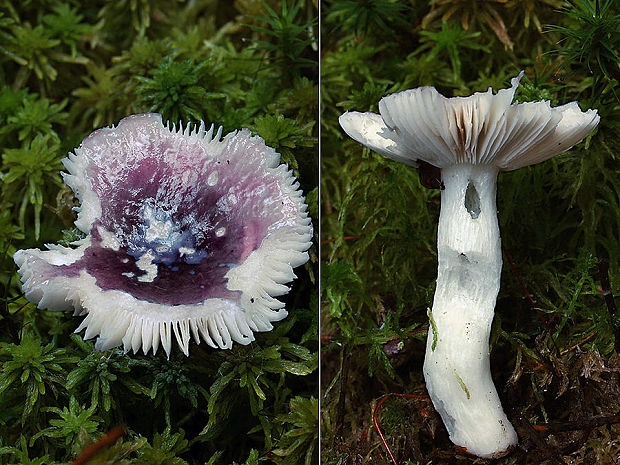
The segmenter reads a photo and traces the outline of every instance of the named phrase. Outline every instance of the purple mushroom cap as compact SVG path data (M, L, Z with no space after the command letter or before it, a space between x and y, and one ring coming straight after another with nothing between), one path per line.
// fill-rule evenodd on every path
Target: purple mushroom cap
M198 342L203 338L211 347L230 348L233 341L246 345L254 340L253 331L270 331L272 322L286 317L285 305L274 298L289 291L287 284L294 278L293 268L308 261L307 249L311 246L312 227L298 183L287 166L279 164L280 155L246 129L221 137L221 131L206 130L204 125L177 129L164 126L159 114L141 114L125 118L115 127L96 130L63 162L68 172L62 175L81 203L75 225L88 236L69 247L47 244L48 250L31 249L18 251L15 256L26 297L44 310L74 310L75 315L86 315L76 332L86 328L85 339L98 336L96 346L100 351L123 344L125 351L157 351L160 342L169 356L173 333L186 356L191 336Z

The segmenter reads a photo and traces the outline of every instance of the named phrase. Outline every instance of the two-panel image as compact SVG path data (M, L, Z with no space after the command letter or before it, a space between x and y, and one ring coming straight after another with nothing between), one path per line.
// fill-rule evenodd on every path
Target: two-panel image
M121 0L115 1L35 0L20 2L1 0L0 13L0 464L145 465L620 465L620 318L615 297L620 293L620 164L620 8L613 0Z

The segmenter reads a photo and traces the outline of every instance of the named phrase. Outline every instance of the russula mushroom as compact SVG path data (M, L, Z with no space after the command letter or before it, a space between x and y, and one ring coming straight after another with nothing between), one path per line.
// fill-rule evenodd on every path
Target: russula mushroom
M205 130L204 124L177 129L164 126L159 114L141 114L124 118L118 126L96 130L63 162L68 172L62 175L81 203L75 225L88 236L69 247L49 244L47 252L36 249L20 250L15 255L26 298L44 310L74 310L76 315L86 315L76 331L85 330L85 339L97 336L96 349L104 350L123 344L125 351L157 352L160 343L170 355L173 334L186 356L191 336L197 342L203 340L211 347L230 348L233 341L245 345L254 340L253 332L270 330L273 322L286 317L285 305L274 297L288 293L287 283L294 279L293 268L308 261L307 249L311 246L312 228L299 184L286 166L279 164L280 155L246 129L221 137L221 131Z
M438 230L438 278L432 309L423 371L428 392L454 443L481 457L498 457L517 443L517 434L504 413L490 374L489 337L496 299L499 290L502 258L496 207L496 179L499 171L509 171L546 160L567 150L587 136L598 125L599 117L595 110L581 111L576 102L552 108L548 101L511 104L523 72L513 80L509 89L499 90L494 96L492 89L466 97L445 98L432 87L423 87L385 96L379 103L380 114L348 112L340 116L340 124L350 137L389 158L414 166L420 160L440 168L443 185Z

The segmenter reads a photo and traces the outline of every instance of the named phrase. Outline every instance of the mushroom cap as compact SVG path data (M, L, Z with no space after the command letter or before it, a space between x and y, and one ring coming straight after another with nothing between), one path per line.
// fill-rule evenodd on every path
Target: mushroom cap
M288 315L283 304L274 297L288 293L287 283L294 279L293 268L308 261L307 249L311 246L312 228L299 184L287 166L279 164L280 155L246 129L221 137L221 128L215 135L213 125L207 132L204 125L176 129L164 126L159 114L141 114L124 118L118 126L96 130L63 162L68 172L62 175L81 203L75 225L88 236L69 247L47 244L48 250L31 249L18 251L14 257L26 297L44 310L74 310L76 315L86 315L76 332L86 329L85 339L98 336L96 346L100 351L123 344L125 350L156 352L160 343L169 356L173 333L186 356L191 336L198 342L202 339L211 347L230 348L233 341L246 345L254 340L253 331L270 331L272 323Z
M339 123L350 137L386 157L415 166L419 159L441 168L460 163L483 164L492 165L503 171L508 171L544 161L569 149L588 135L596 126L600 118L595 110L581 111L576 102L552 108L549 101L530 102L511 104L523 72L518 77L511 79L511 88L499 90L495 95L491 88L484 92L477 92L470 96L449 98L443 96L433 87L422 87L388 95L379 101L379 115L371 113L348 112L340 116Z

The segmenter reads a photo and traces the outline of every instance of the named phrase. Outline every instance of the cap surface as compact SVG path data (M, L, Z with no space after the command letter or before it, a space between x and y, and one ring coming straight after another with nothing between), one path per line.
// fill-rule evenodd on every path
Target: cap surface
M186 355L191 335L198 342L202 339L212 347L230 348L233 341L246 345L254 339L253 332L271 330L271 323L287 316L283 304L275 298L289 291L286 284L294 278L293 268L307 262L313 229L299 185L287 167L279 164L279 154L245 129L221 138L221 131L205 130L204 125L177 129L164 127L158 114L141 114L123 119L117 127L100 129L86 138L78 149L63 161L68 173L63 173L65 183L72 188L81 204L75 225L88 236L71 247L49 245L47 252L38 249L20 250L15 256L26 297L44 310L71 310L86 316L77 330L86 329L85 338L98 337L96 347L103 350L123 344L125 350L157 351L159 344L170 354L173 333Z

